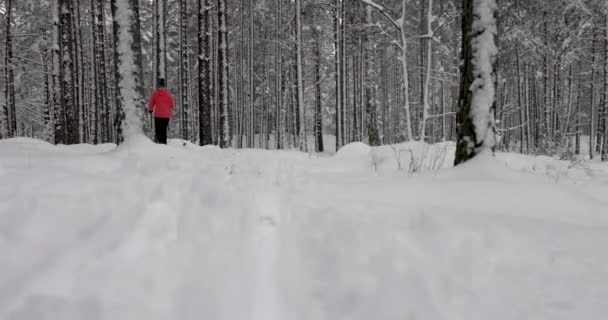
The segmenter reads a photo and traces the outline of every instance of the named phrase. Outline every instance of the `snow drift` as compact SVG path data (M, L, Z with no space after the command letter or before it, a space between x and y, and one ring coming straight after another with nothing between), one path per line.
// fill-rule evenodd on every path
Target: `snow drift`
M450 143L436 145L410 144L373 148L362 145L349 146L332 158L293 152L202 148L172 140L169 146L155 145L142 138L121 145L56 147L33 140L19 139L0 141L0 293L0 319L17 320L60 319L64 320L179 319L316 319L518 319L604 319L608 311L608 254L604 248L608 240L608 199L608 167L593 163L574 164L548 159L506 154L480 159L458 168L451 168L453 147Z

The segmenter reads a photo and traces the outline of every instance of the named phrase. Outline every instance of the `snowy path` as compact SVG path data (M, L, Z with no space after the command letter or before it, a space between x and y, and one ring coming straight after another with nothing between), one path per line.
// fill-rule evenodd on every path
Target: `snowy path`
M63 320L204 319L230 320L363 319L496 319L501 320L538 319L603 319L608 312L608 254L604 248L608 240L608 166L591 164L581 169L564 170L568 163L502 154L499 159L508 159L510 170L497 161L477 163L477 168L448 169L434 174L411 176L388 167L392 155L371 159L363 151L324 159L298 153L150 145L140 140L115 149L111 146L55 147L29 140L0 141L0 274L0 319L15 320L59 319Z

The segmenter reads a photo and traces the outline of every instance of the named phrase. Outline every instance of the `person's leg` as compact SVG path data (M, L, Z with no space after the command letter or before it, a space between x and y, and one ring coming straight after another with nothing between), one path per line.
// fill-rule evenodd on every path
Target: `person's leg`
M169 121L169 119L160 119L162 120L161 123L162 130L161 135L161 139L160 143L165 144L167 144L167 133Z
M157 118L155 116L154 120L155 134L155 142L157 143L161 143L162 131L162 127L161 123L163 119Z

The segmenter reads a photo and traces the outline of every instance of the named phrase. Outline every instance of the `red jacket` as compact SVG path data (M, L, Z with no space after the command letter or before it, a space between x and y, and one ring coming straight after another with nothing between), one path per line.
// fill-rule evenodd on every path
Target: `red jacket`
M164 88L158 88L153 94L150 100L148 111L151 112L154 110L154 118L165 118L170 119L172 116L171 111L174 107L174 102L172 97L170 93Z

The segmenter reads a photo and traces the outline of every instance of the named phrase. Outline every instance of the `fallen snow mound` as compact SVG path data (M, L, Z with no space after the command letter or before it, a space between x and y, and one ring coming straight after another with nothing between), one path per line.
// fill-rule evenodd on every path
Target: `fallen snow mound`
M360 142L353 142L346 145L340 148L336 154L336 157L342 158L361 157L361 156L365 157L369 157L372 148L368 145L364 143Z

